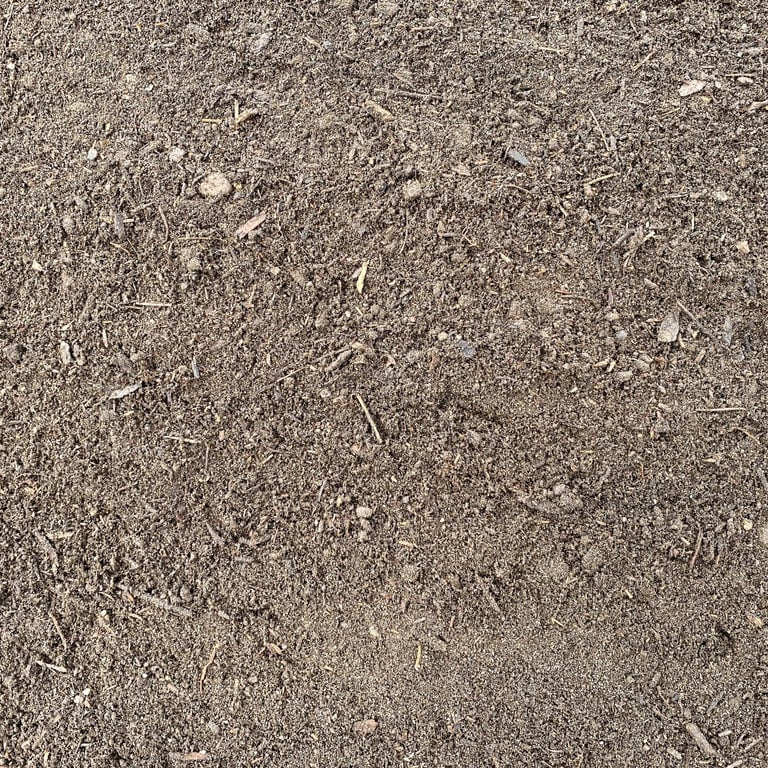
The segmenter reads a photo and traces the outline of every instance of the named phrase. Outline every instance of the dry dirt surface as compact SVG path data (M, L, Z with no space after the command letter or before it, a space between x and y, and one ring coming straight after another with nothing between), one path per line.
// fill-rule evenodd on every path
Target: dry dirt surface
M331 766L497 767L502 766L766 766L768 759L768 329L765 306L768 229L768 9L764 0L657 2L370 0L177 3L4 2L0 80L0 767Z

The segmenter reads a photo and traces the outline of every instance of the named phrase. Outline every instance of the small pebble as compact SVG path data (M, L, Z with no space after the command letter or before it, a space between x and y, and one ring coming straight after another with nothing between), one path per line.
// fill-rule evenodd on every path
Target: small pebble
M403 186L403 196L406 201L411 202L421 197L423 193L423 188L420 182L416 179L411 179Z
M456 342L460 352L464 358L471 359L475 357L477 353L474 345L464 340L460 340Z
M71 235L75 233L76 229L76 223L74 219L70 216L63 217L61 222L63 230L67 235Z
M223 173L217 171L209 174L201 181L198 189L201 195L208 198L217 198L230 194L233 188L231 183Z
M671 312L664 317L659 327L657 335L657 340L662 343L674 343L678 338L680 327L677 313Z
M98 154L97 150L93 147L92 147L88 150L87 155L87 160L92 162L96 160L98 156Z
M367 736L372 734L376 731L378 724L376 720L372 719L356 721L353 726L353 731L360 735Z

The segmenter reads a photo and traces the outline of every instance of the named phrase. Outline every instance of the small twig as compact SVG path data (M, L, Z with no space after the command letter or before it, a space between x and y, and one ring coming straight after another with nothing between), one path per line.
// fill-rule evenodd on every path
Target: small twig
M374 421L370 412L362 398L358 393L356 397L362 409L371 428L376 441L381 444L383 441L379 430Z
M333 356L337 356L349 350L349 346L344 348L327 353L299 367L294 369L274 380L262 386L255 394L260 394L300 372L312 365L316 364L329 357Z
M589 112L593 119L599 131L605 146L606 150L610 152L610 145L606 135L600 123L593 110L589 107Z
M694 567L697 559L700 553L703 539L703 533L700 525L697 523L698 530L697 535L695 546L693 554L689 563L689 572L693 572Z
M768 479L765 472L760 468L756 471L761 484L766 494L768 494Z
M392 95L416 99L424 99L442 101L444 98L440 95L421 92L402 90L396 90Z
M615 177L619 175L617 171L613 173L607 174L588 181L584 182L583 186L591 186L599 182L605 181Z
M165 233L164 237L163 244L167 243L169 239L169 228L167 220L163 211L161 207L157 204L157 209L164 226Z
M187 763L190 762L201 762L211 760L210 756L205 752L199 752L177 753L169 753L169 759Z
M219 643L215 642L208 659L204 665L203 665L199 681L199 690L201 694L203 689L203 684L205 680L208 670L214 661L217 651L219 647Z
M49 616L62 642L63 647L65 652L68 648L68 643L62 631L60 626L52 612L49 612Z
M405 222L404 233L402 243L400 248L398 252L398 256L402 255L405 249L408 240L409 220L408 216L408 212L406 209L405 214Z
M640 69L651 59L655 52L653 48L640 62L633 66L632 70L636 72Z
M694 412L701 413L716 413L739 412L746 412L748 409L744 407L737 407L726 407L704 408L697 408Z
M155 607L185 618L192 618L193 616L192 612L184 608L172 604L167 601L145 593L133 593L136 598Z
M180 442L188 444L200 444L204 441L201 440L183 437L184 436L170 435L165 435L163 439L170 440Z
M702 324L694 314L678 300L677 304L681 311L695 323L698 329L707 336L718 341L715 333Z
M740 432L759 446L761 445L760 439L754 434L750 432L742 427L737 426L730 429L729 432Z

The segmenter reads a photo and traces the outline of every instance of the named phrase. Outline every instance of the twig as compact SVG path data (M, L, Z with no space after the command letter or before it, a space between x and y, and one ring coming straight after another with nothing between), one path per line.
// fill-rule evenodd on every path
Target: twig
M157 209L164 226L165 233L164 237L163 244L167 243L169 239L169 228L167 220L163 211L161 207L157 204Z
M349 350L349 346L344 348L327 353L299 367L294 369L274 380L262 386L255 394L261 394L274 386L302 371L310 366L318 363L331 356L337 356Z
M640 62L633 66L632 70L636 72L640 69L649 61L656 51L653 48Z
M165 435L163 439L170 440L180 442L188 444L200 444L204 441L201 440L174 435Z
M134 596L140 600L153 606L158 608L185 618L192 618L193 616L192 612L184 608L172 604L167 601L145 593L134 593Z
M695 412L700 413L716 413L739 412L746 412L748 409L744 407L726 407L704 408L697 408Z
M174 760L182 762L198 762L207 761L211 759L207 752L199 752L177 753L170 752L168 756L170 760Z
M605 181L615 177L619 175L617 171L613 173L607 174L588 181L584 182L583 186L590 186L599 182Z
M755 435L742 427L737 426L730 429L729 433L737 432L741 432L743 434L749 439L759 446L761 445L760 439Z
M199 681L199 687L200 693L202 693L203 687L204 682L209 668L212 664L215 658L217 651L219 647L219 643L215 642L208 659L204 665L203 665Z
M431 100L442 101L443 99L442 95L419 92L403 90L396 90L393 95L409 98L418 99L427 99Z
M600 133L605 146L606 150L610 152L610 145L605 133L593 110L589 107L589 112L593 119Z
M700 331L710 338L717 340L716 334L702 324L694 314L678 300L677 304L681 311L692 320Z
M768 479L765 472L760 468L756 471L761 484L766 494L768 494Z
M356 397L362 409L371 428L376 441L381 444L383 441L379 430L374 421L370 412L362 398L358 393Z
M63 647L65 652L68 648L68 643L62 631L60 626L52 612L49 612L49 616L62 642Z
M700 525L697 523L698 530L697 535L695 546L693 554L689 563L689 572L693 572L694 567L697 559L700 553L703 539L703 533Z

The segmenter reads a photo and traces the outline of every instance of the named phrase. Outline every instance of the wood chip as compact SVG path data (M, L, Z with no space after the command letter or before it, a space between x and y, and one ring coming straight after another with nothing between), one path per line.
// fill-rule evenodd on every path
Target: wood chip
M368 269L369 262L366 259L363 263L361 267L357 278L356 285L357 293L362 294L363 293L365 281Z
M421 197L423 193L423 188L421 183L417 179L413 179L406 182L403 189L403 197L407 202L411 202Z
M210 760L210 756L205 752L188 752L184 753L172 752L168 754L169 760L181 762L201 762Z
M71 365L74 361L71 348L68 342L62 340L59 345L59 355L62 365L66 366Z
M251 232L262 224L266 219L266 213L259 213L251 218L236 229L235 236L241 239L246 237Z
M688 80L681 85L679 89L679 95L684 98L691 96L701 91L706 87L707 83L701 80Z
M58 556L56 551L46 536L43 533L35 531L35 535L41 547L50 559L52 563L54 573L56 572L59 561Z
M505 151L505 158L514 162L524 167L530 166L530 161L523 153L518 150L514 148L508 147Z
M372 100L367 100L364 105L369 115L383 122L391 122L395 120L394 116L391 112Z
M343 351L325 368L325 372L332 372L341 368L349 361L352 355L352 349L348 349Z
M674 312L670 312L662 320L657 333L657 340L662 343L674 343L678 337L680 328L678 315Z
M715 756L717 753L699 727L694 723L690 722L685 725L686 730L695 744L704 755L709 756Z
M114 400L121 399L137 391L142 387L141 383L133 383L135 384L130 384L122 388L113 390L109 395L107 399Z

